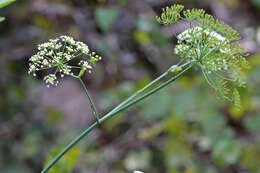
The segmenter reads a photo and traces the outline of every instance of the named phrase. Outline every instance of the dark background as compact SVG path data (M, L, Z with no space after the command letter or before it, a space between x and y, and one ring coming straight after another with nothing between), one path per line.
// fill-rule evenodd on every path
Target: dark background
M62 35L68 35L88 44L90 48L102 56L103 60L96 65L92 74L84 75L84 81L93 96L100 113L104 114L136 90L144 86L179 60L173 53L175 41L173 33L182 31L186 26L182 24L165 27L158 25L155 21L155 16L159 14L162 7L176 3L184 4L186 8L201 8L238 30L242 37L241 43L250 53L248 59L251 64L251 68L248 72L248 87L242 90L242 106L239 112L231 104L217 98L213 90L206 82L198 69L194 69L165 89L108 121L99 128L95 130L64 157L50 172L57 173L102 173L111 172L116 173L131 172L136 169L149 173L260 173L260 46L260 0L114 0L26 0L17 2L0 10L0 16L5 16L6 20L0 24L0 173L23 173L38 172L67 144L77 135L95 121L91 114L88 101L79 83L71 78L64 78L58 87L47 89L42 80L42 73L36 79L28 75L28 60L37 50L37 45L50 39Z

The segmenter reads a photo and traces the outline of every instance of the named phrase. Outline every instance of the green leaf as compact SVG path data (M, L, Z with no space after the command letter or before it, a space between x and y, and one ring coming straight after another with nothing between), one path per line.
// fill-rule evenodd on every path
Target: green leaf
M14 0L0 0L0 8L2 8L16 1Z
M118 14L116 9L112 8L108 9L102 8L98 8L95 12L95 16L98 24L102 31L107 32L111 27L111 26L117 17Z

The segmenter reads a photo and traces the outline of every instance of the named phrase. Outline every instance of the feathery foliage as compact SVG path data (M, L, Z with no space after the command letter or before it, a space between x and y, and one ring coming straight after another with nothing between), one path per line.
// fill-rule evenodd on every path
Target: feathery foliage
M174 5L171 7L167 7L162 9L163 12L162 13L160 17L156 16L156 20L160 23L166 25L168 25L178 21L179 19L180 17L181 19L180 12L183 10L184 6L180 5Z

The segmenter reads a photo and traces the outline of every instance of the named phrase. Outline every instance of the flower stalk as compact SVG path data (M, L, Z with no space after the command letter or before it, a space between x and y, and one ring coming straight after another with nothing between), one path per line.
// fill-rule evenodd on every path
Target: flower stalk
M93 114L98 124L99 124L99 116L95 105L92 98L89 93L84 83L81 78L82 77L77 77L80 82L81 86L83 87L84 91L86 94L89 100L92 111Z
M78 136L59 153L41 172L42 173L46 173L49 169L55 165L58 160L72 148L88 134L100 124L111 118L119 113L124 110L132 106L160 90L167 86L174 81L180 77L189 70L196 64L196 61L191 61L179 66L175 65L170 68L164 73L141 89L124 101L111 111L109 112L101 118L100 117L99 121L95 122ZM180 71L177 74L161 84L155 88L148 91L144 94L142 96L138 97L136 96L142 93L151 86L170 73L176 68L182 68L184 69Z

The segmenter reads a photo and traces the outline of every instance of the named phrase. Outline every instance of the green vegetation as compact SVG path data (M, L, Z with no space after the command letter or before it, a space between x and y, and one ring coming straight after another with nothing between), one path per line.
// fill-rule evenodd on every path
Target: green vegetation
M169 2L130 0L107 1L103 0L83 1L16 1L11 8L2 8L0 16L4 16L8 19L1 23L0 62L0 172L19 172L24 173L39 172L53 160L73 138L93 123L98 126L62 157L48 172L62 173L105 172L121 173L139 171L146 173L202 173L259 172L260 149L259 132L260 101L259 80L260 71L258 11L255 1L246 1L241 4L239 0L225 1L177 1L186 7L177 11ZM103 59L91 66L91 73L88 74L91 56L86 55L71 60L66 66L79 67L71 69L74 77L66 75L68 69L62 68L61 63L57 67L65 73L63 79L57 71L56 76L59 83L57 87L46 88L41 80L47 75L55 73L56 67L50 69L35 71L36 77L28 76L28 62L31 56L38 53L37 46L51 38L59 38L60 35L67 35L88 45L89 50L94 50ZM196 55L205 56L206 49L209 55L200 64L196 64L183 75L182 73L188 66L181 65L201 59ZM114 109L121 102L159 77L145 92L130 99ZM214 61L225 54L228 67L238 69L238 75L232 71L225 71L225 61ZM220 62L221 71L208 71L215 68L212 63ZM246 53L235 41L241 37L239 43L250 53ZM181 75L178 79L165 87L176 75ZM238 62L229 58L234 53ZM222 30L216 31L215 25L220 25ZM208 26L202 24L207 20L212 23ZM160 23L156 22L156 14L161 19ZM221 24L220 19L233 28ZM229 42L222 41L224 37L229 38ZM107 113L114 116L107 120ZM186 58L192 54L196 59ZM88 63L78 63L86 59ZM92 109L89 100L95 105ZM82 90L81 84L87 85ZM193 51L182 51L187 48ZM183 40L190 36L191 40ZM165 88L155 93L161 87ZM207 18L200 21L200 17ZM211 49L216 45L216 50ZM236 34L232 28L238 31ZM210 64L205 63L212 60Z

